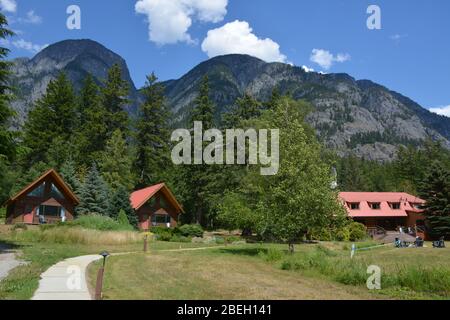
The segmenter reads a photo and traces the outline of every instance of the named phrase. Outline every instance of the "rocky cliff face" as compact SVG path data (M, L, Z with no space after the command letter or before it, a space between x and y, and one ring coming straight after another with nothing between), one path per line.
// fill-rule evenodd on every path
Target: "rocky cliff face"
M399 145L406 144L421 145L427 138L440 139L450 148L450 118L433 114L407 98L384 87L367 80L358 81L346 74L329 74L309 73L298 67L280 63L266 63L256 58L243 55L227 55L209 60L201 64L180 79L166 82L168 99L180 120L184 118L196 94L200 80L205 75L209 76L212 97L217 105L217 113L221 114L238 98L246 92L261 100L267 100L276 86L284 93L290 93L294 98L308 100L315 108L314 112L308 117L308 121L317 131L318 136L324 141L327 146L336 150L342 155L353 154L369 159L381 161L389 160L393 158Z
M13 76L13 86L17 89L16 96L19 98L13 103L13 107L18 114L16 126L20 126L26 118L27 113L34 102L43 95L50 81L56 78L60 71L64 71L72 82L76 90L80 89L84 79L88 73L91 73L97 82L101 83L107 76L108 69L115 64L119 64L122 70L124 79L130 84L130 99L136 101L138 97L138 93L131 79L130 74L125 61L118 55L114 53L95 41L87 40L67 40L52 45L43 50L31 59L23 58L14 60L12 72ZM130 110L135 109L135 103L129 106Z
M283 93L290 93L294 98L308 100L314 107L314 112L308 117L308 121L317 131L318 135L328 147L335 149L342 155L353 154L370 159L382 161L393 159L399 145L411 144L419 146L426 138L441 139L450 149L450 119L430 112L408 98L379 85L367 80L358 81L346 74L322 74L311 72L305 72L302 68L280 63L268 63L248 55L227 55L205 61L179 79L165 82L167 99L175 114L176 120L182 122L187 116L198 91L199 84L204 75L208 75L210 80L211 96L217 107L216 114L217 118L229 108L237 98L247 92L260 100L267 100L276 86ZM124 78L130 85L130 98L133 102L129 107L129 112L134 113L140 97L132 81L125 61L119 56L96 42L89 40L69 40L57 43L46 48L32 59L16 59L13 71L14 84L18 90L17 94L19 99L13 104L19 115L19 126L23 121L33 102L43 95L50 80L55 78L60 71L65 71L74 84L75 88L79 89L87 73L91 73L99 83L105 78L108 70L115 62L122 67Z

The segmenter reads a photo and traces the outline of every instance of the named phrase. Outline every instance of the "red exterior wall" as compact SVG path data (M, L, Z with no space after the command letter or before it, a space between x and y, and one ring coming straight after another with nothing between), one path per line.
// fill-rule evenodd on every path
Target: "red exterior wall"
M139 228L142 230L149 230L152 226L152 215L170 215L170 227L177 227L179 214L175 208L171 205L169 201L161 191L157 193L152 199L156 199L153 206L150 205L151 199L136 212L138 216L139 224ZM161 199L164 199L165 204L166 204L164 209L161 205ZM159 224L155 226L159 226L166 227L166 224Z
M50 194L51 190L51 184L54 183L57 187L58 185L50 176L45 179L46 186L43 197L35 197L26 195L22 196L7 206L7 212L6 223L9 224L23 223L28 224L39 224L39 219L36 215L39 206L52 198ZM68 198L65 194L65 199L56 199L60 206L64 208L66 219L66 221L70 221L74 219L74 211L75 207L73 202L67 199ZM60 218L48 218L49 223L60 221Z

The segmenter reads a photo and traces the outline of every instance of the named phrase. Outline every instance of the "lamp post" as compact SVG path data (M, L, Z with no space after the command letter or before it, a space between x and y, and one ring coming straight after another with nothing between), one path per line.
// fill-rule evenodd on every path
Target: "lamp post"
M144 237L144 253L147 253L148 249L148 234L145 234Z
M102 300L102 294L103 282L105 267L106 262L106 258L111 255L107 252L105 251L99 254L103 257L103 262L102 266L99 270L98 272L96 285L95 296L95 300Z

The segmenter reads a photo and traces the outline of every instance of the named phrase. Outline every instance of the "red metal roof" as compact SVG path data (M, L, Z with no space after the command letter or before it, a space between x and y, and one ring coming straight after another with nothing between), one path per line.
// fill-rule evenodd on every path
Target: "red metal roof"
M340 192L340 198L342 199L350 217L407 217L409 212L420 213L423 211L415 207L415 205L421 205L425 204L425 201L419 198L406 193L384 192ZM372 209L370 206L371 203L380 203L380 209ZM400 209L394 209L389 205L393 203L400 203ZM350 204L359 202L359 209L351 209Z
M69 197L73 201L75 205L78 205L80 201L68 185L64 181L60 175L54 169L50 169L37 179L31 183L11 198L4 204L8 205L15 201L20 197L29 193L30 192L45 179L49 176L51 176L57 184L57 186L61 188L64 195Z
M178 202L175 197L167 186L163 183L155 185L133 192L130 196L130 201L131 205L134 210L138 210L140 208L152 198L160 191L165 195L175 208L181 212L183 212L183 208Z

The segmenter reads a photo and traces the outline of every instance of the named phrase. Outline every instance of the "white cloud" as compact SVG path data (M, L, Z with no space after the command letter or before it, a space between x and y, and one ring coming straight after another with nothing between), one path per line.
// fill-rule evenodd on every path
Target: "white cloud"
M31 10L29 11L28 11L25 18L20 18L17 20L21 23L36 24L38 24L42 23L42 17L38 16L34 11L35 10Z
M216 23L223 20L227 12L228 0L138 0L135 5L135 12L146 15L149 26L149 40L160 45L173 44L180 42L195 43L188 32L194 20L198 20L202 22L209 22Z
M402 39L403 38L405 38L409 35L403 34L393 34L395 35L391 35L390 38L391 40L398 41Z
M304 65L301 67L306 73L315 72L315 70Z
M450 104L449 106L445 106L434 108L430 108L430 111L437 114L445 116L450 117Z
M343 54L341 53L336 55L336 56L329 52L329 51L321 49L313 49L310 58L311 61L317 64L323 68L327 70L331 68L334 63L342 63L350 60L351 56L348 54Z
M27 41L23 39L19 39L17 40L11 41L10 44L11 45L19 49L25 50L30 52L33 53L37 53L48 46L48 44L44 45L41 45L35 44L29 41Z
M207 35L202 44L202 50L211 58L219 55L232 54L247 54L259 58L268 62L286 62L287 57L280 52L280 46L275 42L269 38L263 39L258 38L254 33L248 22L236 20L219 28L208 31Z
M5 11L13 13L17 11L17 4L15 0L0 0L0 8Z

